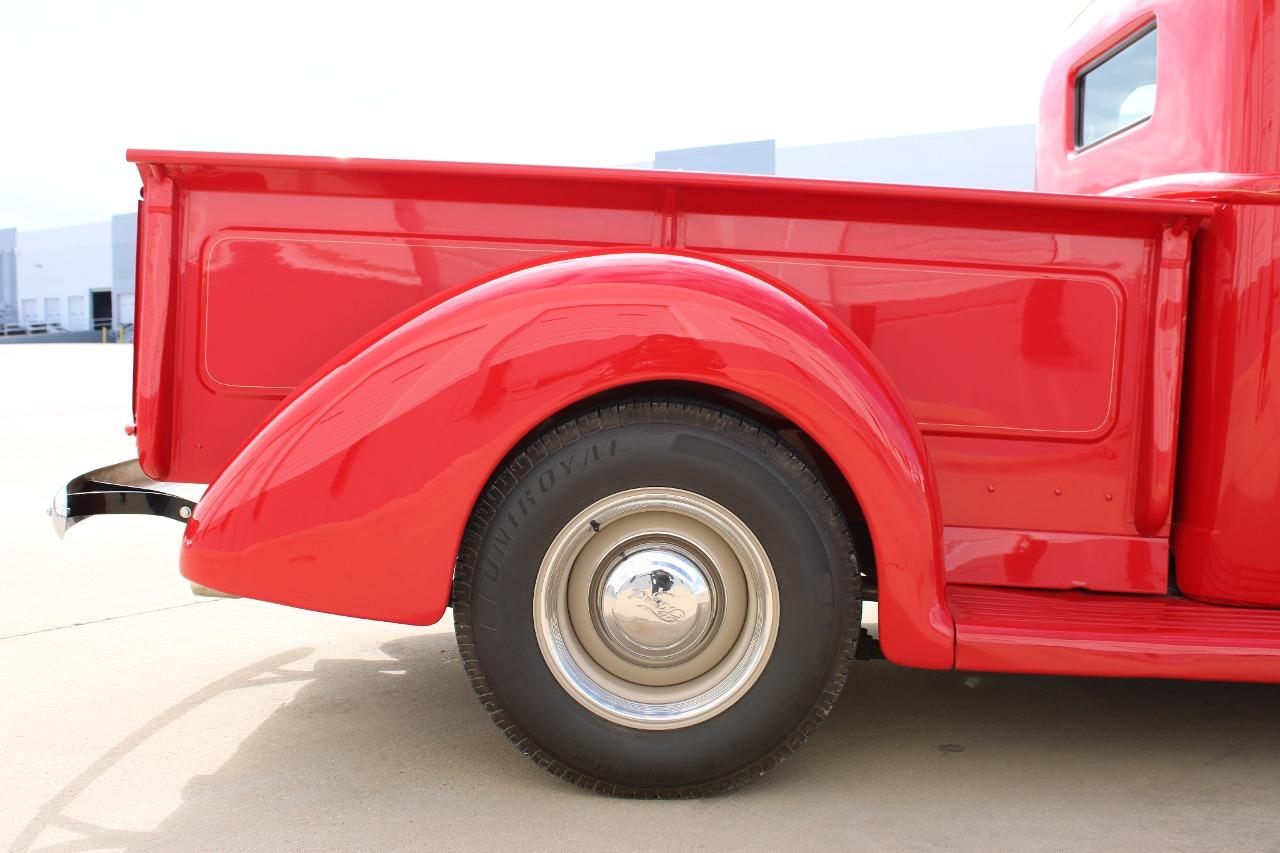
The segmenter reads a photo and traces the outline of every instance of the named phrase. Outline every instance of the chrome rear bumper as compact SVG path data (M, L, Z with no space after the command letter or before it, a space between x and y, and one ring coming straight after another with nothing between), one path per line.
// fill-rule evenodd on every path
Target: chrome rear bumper
M58 491L48 512L59 537L63 537L68 529L88 517L109 514L134 514L166 517L184 523L190 518L195 506L193 501L151 487L159 485L142 472L138 460L134 459L90 471L73 479Z

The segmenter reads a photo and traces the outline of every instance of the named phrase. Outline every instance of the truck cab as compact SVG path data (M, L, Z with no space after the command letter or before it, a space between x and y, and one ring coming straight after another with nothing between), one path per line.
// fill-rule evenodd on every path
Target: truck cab
M790 755L825 717L863 656L934 669L1280 682L1280 574L1271 519L1280 496L1274 258L1280 165L1273 109L1275 10L1264 0L1151 0L1089 13L1049 73L1043 94L1035 194L730 175L131 150L141 176L134 397L138 458L78 477L58 494L52 513L60 530L94 514L147 512L183 523L179 570L200 588L353 617L426 625L452 614L462 659L484 708L522 750L555 774L585 787L626 796L688 796L737 788ZM198 503L170 496L161 481L209 483ZM877 603L876 638L862 624L862 603Z
M1276 216L1280 185L1280 93L1272 81L1277 51L1274 8L1256 0L1130 3L1087 23L1084 35L1056 61L1044 87L1037 157L1037 187L1043 191L1157 198L1197 198L1215 203L1215 212L1196 233L1191 271L1171 555L1174 583L1180 594L1197 600L1235 606L1280 607L1279 539L1271 523L1280 494L1280 403L1270 389L1280 356L1271 346L1277 335Z

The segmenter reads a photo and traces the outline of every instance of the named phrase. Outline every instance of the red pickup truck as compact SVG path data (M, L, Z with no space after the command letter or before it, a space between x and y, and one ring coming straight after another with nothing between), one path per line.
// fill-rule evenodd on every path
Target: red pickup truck
M1279 16L1265 0L1139 0L1097 20L1055 63L1044 87L1035 194L722 175L130 150L141 173L134 402L138 459L75 478L54 501L59 529L97 513L150 513L182 520L181 573L206 589L355 617L427 626L452 607L460 653L484 708L521 750L552 772L582 786L629 796L691 795L736 787L786 758L828 714L858 656L941 669L1280 682L1280 280L1275 259L1280 225ZM157 489L157 481L209 483L197 505ZM878 602L878 638L862 630L862 601Z

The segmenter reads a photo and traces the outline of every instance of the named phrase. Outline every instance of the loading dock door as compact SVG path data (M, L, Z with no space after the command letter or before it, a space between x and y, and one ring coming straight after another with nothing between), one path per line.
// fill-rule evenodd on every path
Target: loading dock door
M91 290L93 326L94 330L112 327L112 292L108 290Z
M89 330L88 319L86 313L86 299L84 295L68 296L68 320L67 329L77 331Z

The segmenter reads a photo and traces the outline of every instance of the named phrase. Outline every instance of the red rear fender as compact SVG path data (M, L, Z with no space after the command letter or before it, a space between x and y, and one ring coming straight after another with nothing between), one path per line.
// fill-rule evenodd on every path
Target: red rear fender
M181 569L188 578L217 590L332 613L414 624L438 621L448 603L454 561L471 508L502 458L540 422L587 396L633 383L666 380L698 382L743 394L791 419L825 450L847 478L869 521L878 565L881 642L889 658L909 666L950 667L954 659L953 626L944 606L940 554L941 531L934 483L919 429L870 353L844 329L783 287L721 264L666 253L603 254L546 264L482 283L411 318L359 351L351 352L289 400L226 467L199 504L184 541Z

